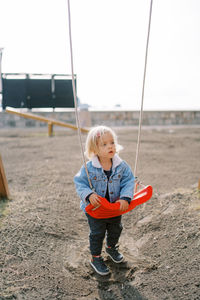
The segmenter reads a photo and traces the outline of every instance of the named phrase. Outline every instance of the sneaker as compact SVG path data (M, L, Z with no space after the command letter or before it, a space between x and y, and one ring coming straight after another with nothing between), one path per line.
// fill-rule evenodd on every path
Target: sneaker
M118 251L119 246L115 246L113 247L106 247L106 251L107 253L110 257L115 263L121 263L124 259L123 255Z
M100 255L99 257L93 257L91 261L90 262L91 265L96 272L101 275L106 275L110 273L108 272L110 272L108 268L105 264L103 259Z

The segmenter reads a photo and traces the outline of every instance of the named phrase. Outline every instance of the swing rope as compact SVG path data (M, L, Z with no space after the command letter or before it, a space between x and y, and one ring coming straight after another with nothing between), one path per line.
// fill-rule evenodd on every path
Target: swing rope
M75 107L76 125L78 129L78 133L80 145L82 157L84 164L84 165L88 179L89 184L91 189L93 190L93 188L89 175L88 171L85 157L84 153L83 144L82 142L80 121L78 112L78 108L76 90L74 76L73 56L72 38L71 29L71 21L70 4L70 0L68 0L68 27L69 31L70 49L71 67L72 80L73 94Z
M76 92L74 76L73 57L72 37L71 30L71 21L70 4L70 0L68 0L68 27L69 31L70 49L71 64L72 82L74 100L75 108L76 124L78 129L78 133L81 151L82 156L89 184L91 189L93 190L93 188L89 175L86 162L81 135L80 124L78 113L77 97ZM151 0L150 4L149 17L148 29L146 45L145 58L144 68L143 79L142 91L141 104L140 114L139 121L139 126L137 143L136 154L134 173L134 175L137 181L137 169L139 153L141 138L142 119L143 115L143 111L144 93L145 87L146 71L147 67L148 51L150 32L151 22L152 10L153 0Z
M149 14L149 20L147 38L146 44L145 59L144 67L143 80L142 90L141 105L139 121L139 126L137 142L136 155L134 173L134 175L136 179L136 181L138 181L137 176L137 169L139 153L141 138L141 131L142 125L143 111L144 93L145 87L146 71L147 67L148 51L149 42L150 32L151 22L152 10L153 0L151 0Z

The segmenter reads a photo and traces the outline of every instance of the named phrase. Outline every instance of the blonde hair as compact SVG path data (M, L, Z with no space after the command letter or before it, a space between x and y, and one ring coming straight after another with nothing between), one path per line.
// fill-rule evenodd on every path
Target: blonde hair
M110 133L113 137L116 149L116 152L118 152L124 148L122 146L118 144L117 139L117 137L114 131L110 128L106 126L97 126L92 128L91 129L88 134L86 141L85 148L85 155L86 155L88 159L90 159L97 153L98 147L98 141L100 137L101 139L103 135L107 133Z

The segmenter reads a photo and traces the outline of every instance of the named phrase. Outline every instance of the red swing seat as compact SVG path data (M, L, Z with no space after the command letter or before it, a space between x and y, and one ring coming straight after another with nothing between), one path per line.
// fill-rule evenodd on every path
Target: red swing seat
M95 208L92 204L89 204L86 208L86 212L91 216L94 218L99 219L110 218L118 216L126 213L130 211L135 208L135 207L148 201L152 196L153 191L152 186L148 185L138 192L134 194L134 195L133 199L129 205L129 208L125 211L120 211L120 204L119 202L115 203L110 203L106 198L100 197L101 201L101 205Z

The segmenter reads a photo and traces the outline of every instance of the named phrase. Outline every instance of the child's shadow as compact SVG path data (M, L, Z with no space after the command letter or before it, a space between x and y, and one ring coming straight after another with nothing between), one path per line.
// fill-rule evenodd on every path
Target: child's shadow
M104 300L114 300L118 299L123 300L147 300L147 298L146 298L140 294L140 293L133 285L129 284L129 280L128 279L127 274L132 274L134 273L134 269L129 266L127 262L125 262L118 264L113 263L109 258L106 262L111 271L110 275L105 276L101 276L97 274L95 275L96 279L98 282L98 289L99 299Z

